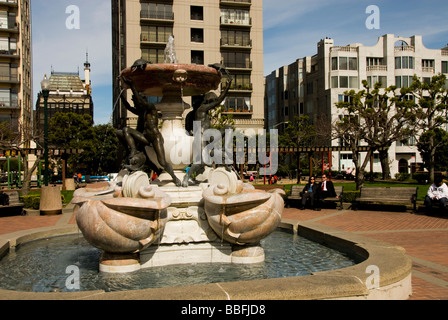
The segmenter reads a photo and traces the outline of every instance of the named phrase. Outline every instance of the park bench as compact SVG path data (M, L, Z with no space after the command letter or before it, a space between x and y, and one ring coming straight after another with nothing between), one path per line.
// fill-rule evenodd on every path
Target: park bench
M293 185L291 188L291 192L289 196L287 197L288 207L290 204L290 202L295 201L299 201L303 198L302 197L303 186L297 185ZM342 210L343 206L343 186L335 186L335 190L337 197L326 198L321 201L326 202L334 202L339 204L339 209Z
M24 203L20 202L19 192L17 191L13 191L10 190L6 191L1 191L0 193L0 197L5 201L1 202L5 204L0 204L0 216L20 215L23 213Z
M361 187L359 196L355 200L352 207L353 210L357 210L360 203L369 204L396 205L408 205L410 202L413 206L413 212L416 212L417 193L418 187Z

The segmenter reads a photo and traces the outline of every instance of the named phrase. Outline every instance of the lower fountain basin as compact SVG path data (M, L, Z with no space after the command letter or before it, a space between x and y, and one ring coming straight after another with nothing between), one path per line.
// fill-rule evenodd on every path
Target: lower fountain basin
M20 246L15 253L11 253L0 261L0 269L1 289L35 292L65 292L70 290L66 288L66 281L69 276L66 272L67 266L75 266L79 268L80 280L80 291L103 290L107 292L112 291L133 290L149 288L157 288L233 281L266 279L309 275L313 272L329 270L352 266L354 261L342 253L284 231L277 231L262 241L266 258L265 262L248 265L241 265L229 263L213 264L208 263L198 264L176 265L150 268L127 274L105 274L98 272L98 262L101 256L101 252L87 243L81 234L49 238L35 241Z

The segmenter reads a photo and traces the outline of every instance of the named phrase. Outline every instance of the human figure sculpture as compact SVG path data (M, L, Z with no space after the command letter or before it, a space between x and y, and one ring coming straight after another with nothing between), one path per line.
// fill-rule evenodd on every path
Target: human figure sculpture
M125 128L123 134L130 150L130 162L132 162L135 157L141 157L137 148L136 142L141 142L144 146L152 144L153 147L157 156L157 160L164 170L170 175L177 186L181 186L181 181L175 176L173 168L166 160L164 146L164 139L158 128L158 113L154 104L149 102L135 89L132 80L123 78L123 81L131 88L133 95L132 99L134 103L134 107L133 110L139 115L139 119L137 127L139 129L143 127L142 131L130 128Z
M211 117L209 112L219 106L222 102L226 96L233 80L230 76L227 81L225 90L221 94L218 98L215 93L209 93L203 96L203 101L199 108L196 109L194 120L201 123L201 137L204 132L212 127L211 122ZM188 181L191 176L195 173L199 172L204 169L205 165L202 160L201 163L197 163L193 164L184 177L182 184L183 187L188 187ZM201 142L201 150L204 150L205 146L203 142Z

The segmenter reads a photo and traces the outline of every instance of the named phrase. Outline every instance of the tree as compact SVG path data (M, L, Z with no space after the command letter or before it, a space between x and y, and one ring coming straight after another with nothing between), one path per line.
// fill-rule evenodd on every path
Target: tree
M316 130L314 126L311 122L308 116L295 116L293 120L288 123L285 129L283 134L279 138L279 145L283 147L295 147L308 146L312 144L316 135Z
M44 149L39 143L39 137L43 136L36 128L33 132L32 127L24 126L19 122L18 132L11 127L10 123L6 122L0 123L0 149L14 151L18 154L24 155L27 160L27 150L34 141L37 145L37 149ZM43 155L41 152L39 155L36 155L36 160L30 168L28 165L28 161L25 161L23 168L24 173L23 176L21 195L24 196L28 194L30 190L32 175L37 168Z
M390 170L388 162L388 149L394 142L409 139L415 132L414 125L417 117L413 111L414 103L412 100L407 100L406 97L409 93L409 89L403 87L397 95L395 85L381 90L381 83L377 83L372 90L368 85L367 81L362 81L365 89L357 92L353 90L344 93L348 96L348 100L337 103L337 107L344 111L344 115L335 125L336 137L342 139L347 146L350 146L353 154L353 160L356 170L356 181L358 190L363 185L365 169L371 157L375 151L379 151L383 172L383 178L390 177ZM359 143L364 143L368 148L367 154L362 164L360 164L359 147Z
M93 128L93 121L91 116L86 114L82 115L74 113L62 113L57 113L50 119L48 133L49 131L49 145L52 147L62 149L73 149L84 150L84 153L70 155L67 162L70 167L74 170L76 170L79 163L85 163L87 168L92 169L89 165L94 161L93 155L99 146L95 140L95 132Z
M88 150L85 152L93 151L89 158L93 160L92 161L89 167L92 168L94 174L101 174L114 172L118 171L116 160L118 155L118 145L119 141L115 133L115 130L111 124L103 124L101 125L96 125L93 127L94 131L94 136L96 148Z
M446 88L446 77L443 73L435 76L429 82L421 81L415 74L410 89L416 100L415 108L415 112L417 116L417 127L425 135L420 135L419 143L426 145L425 150L427 154L427 160L426 164L429 171L429 176L430 182L434 181L435 156L437 149L448 143L444 140L439 141L435 138L437 130L448 122L447 115L448 91Z
M434 137L434 141L438 141L441 145L436 149L434 157L434 167L435 171L448 171L448 134L444 129L437 128L432 131L428 131L423 133L420 137L419 141L417 144L418 149L421 154L426 168L428 169L429 161L430 163L431 150L429 140L430 142L430 137Z

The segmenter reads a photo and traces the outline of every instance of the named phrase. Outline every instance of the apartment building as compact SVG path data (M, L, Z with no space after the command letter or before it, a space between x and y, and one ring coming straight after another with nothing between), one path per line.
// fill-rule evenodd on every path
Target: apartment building
M30 4L30 0L0 0L0 123L7 122L11 125L10 127L16 134L22 134L25 130L30 131L32 122L32 101L31 60L31 25Z
M245 129L252 128L264 128L264 87L263 64L263 22L262 1L244 0L113 0L112 5L114 101L113 122L115 127L136 126L136 117L124 108L119 100L121 89L117 79L122 69L130 66L138 59L142 58L153 63L165 63L164 51L169 36L173 35L175 39L175 47L178 63L207 65L217 63L224 64L235 79L224 103L225 114L232 114L237 128ZM184 101L191 105L192 98L185 96Z
M67 113L88 114L93 118L94 114L94 105L91 93L90 64L87 57L84 66L84 80L81 80L79 72L58 72L51 70L51 73L49 77L49 94L47 102L48 120L50 120L56 113L63 112ZM45 117L44 98L42 92L40 91L36 102L35 117L36 127L40 133L44 131ZM40 138L43 142L43 137L41 134Z
M448 75L448 47L440 49L429 49L424 46L422 36L401 37L391 34L387 34L378 38L378 42L372 46L367 46L357 43L341 46L336 46L333 39L328 38L320 40L317 45L317 55L297 59L294 63L274 71L266 77L266 95L265 99L266 125L270 128L277 126L279 129L296 115L308 115L316 123L326 121L328 125L332 122L337 120L342 111L334 105L348 97L343 93L350 89L359 90L363 88L362 81L367 80L370 86L381 81L383 89L394 84L399 88L409 86L414 73L424 81L429 81L435 75L442 73ZM405 144L398 142L393 144L389 150L389 158L392 177L399 172L410 173L421 164L422 160L413 138ZM332 170L342 170L353 166L351 153L338 151L332 153ZM373 164L374 171L381 172L381 165L377 154L375 154ZM342 141L323 141L322 145L340 146Z

